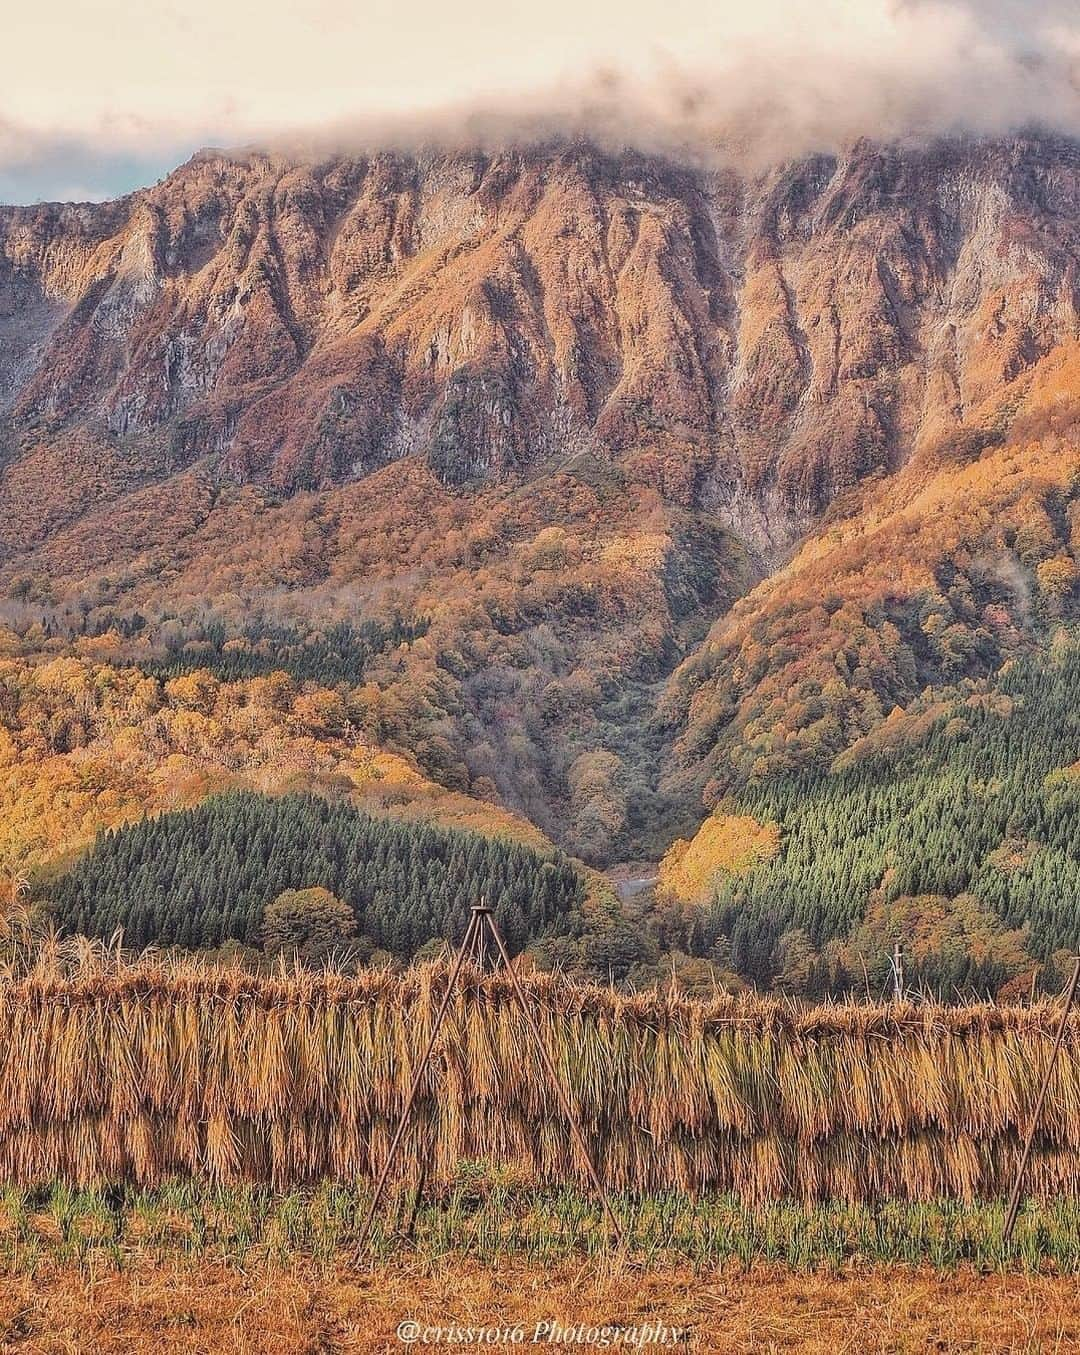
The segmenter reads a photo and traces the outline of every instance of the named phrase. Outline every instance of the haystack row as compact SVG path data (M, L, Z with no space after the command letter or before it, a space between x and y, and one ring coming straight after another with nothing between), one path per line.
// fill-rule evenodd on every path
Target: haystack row
M702 1002L577 987L548 976L533 976L524 988L604 1178L615 1189L729 1190L754 1203L782 1197L863 1199L991 1196L1007 1190L1051 1045L1058 1011L1049 1002L1025 1008L835 1005L805 1008L769 1001L726 998ZM380 1168L447 980L446 969L434 965L400 974L260 976L143 960L135 965L85 963L73 972L45 964L19 978L0 979L0 1178L27 1186L62 1178L80 1185L127 1179L147 1186L177 1175L288 1186L318 1179L365 1180ZM425 1159L444 1177L463 1159L487 1159L542 1183L586 1181L563 1119L507 980L466 970L427 1073L402 1162L402 1177L414 1178ZM1035 1194L1071 1192L1080 1176L1080 1023L1072 1020L1047 1100L1029 1181Z

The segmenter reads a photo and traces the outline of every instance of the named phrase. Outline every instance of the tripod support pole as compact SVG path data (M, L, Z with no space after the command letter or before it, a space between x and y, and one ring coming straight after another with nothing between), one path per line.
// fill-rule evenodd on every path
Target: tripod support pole
M1054 1044L1043 1078L1025 1138L1022 1154L1009 1203L1003 1231L1003 1241L1007 1243L1011 1238L1019 1211L1025 1175L1046 1096L1057 1062L1069 1016L1080 981L1080 955L1075 960L1073 972L1066 993Z
M614 1214L608 1194L600 1178L584 1137L583 1131L559 1077L522 988L516 970L511 962L493 917L488 912L486 920L496 944L502 963L508 974L520 1007L531 1032L535 1046L554 1089L594 1188L602 1203L607 1219L620 1243L624 1241L623 1232Z
M373 1196L361 1230L361 1239L367 1239L391 1169L402 1141L442 1025L452 997L455 985L477 926L477 919L475 909L458 952L448 981L446 990L431 1029L427 1044L416 1070L401 1117L391 1141L386 1160L376 1184Z
M507 971L514 994L546 1073L552 1084L576 1146L611 1227L620 1244L624 1241L623 1231L614 1213L609 1196L602 1182L569 1097L560 1080L490 909L483 902L473 906L469 924L454 961L444 996L437 1013L424 1051L415 1073L402 1113L388 1150L387 1158L377 1181L371 1202L360 1231L361 1247L367 1241L393 1165L402 1144L428 1066L465 959L482 964L485 949L484 928L489 930L497 948L500 964ZM414 1200L409 1226L410 1232L419 1202L420 1187Z

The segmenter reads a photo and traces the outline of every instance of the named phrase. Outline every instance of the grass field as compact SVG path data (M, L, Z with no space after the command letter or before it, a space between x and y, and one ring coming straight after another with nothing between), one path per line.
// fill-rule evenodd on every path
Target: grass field
M330 1185L281 1193L262 1187L210 1187L183 1180L153 1189L73 1190L63 1184L35 1192L9 1188L0 1195L0 1263L11 1273L33 1274L41 1262L122 1268L129 1253L186 1259L197 1264L214 1260L244 1269L259 1264L328 1263L343 1253L377 1266L408 1256L436 1262L440 1257L466 1258L488 1266L523 1260L541 1265L575 1259L599 1260L620 1251L636 1265L741 1268L778 1264L793 1270L842 1270L847 1264L906 1264L948 1270L967 1263L980 1271L1080 1274L1080 1201L1029 1202L1007 1247L1001 1240L1004 1207L998 1202L968 1205L958 1202L801 1205L785 1201L748 1209L733 1197L615 1196L612 1204L625 1237L622 1249L615 1247L598 1202L574 1190L540 1190L509 1185L474 1164L463 1164L457 1181L416 1203L413 1190L389 1198L368 1239L361 1233L369 1192Z
M745 1212L732 1199L615 1201L631 1242L624 1253L608 1247L597 1208L574 1192L511 1192L473 1172L419 1210L412 1241L392 1233L412 1207L409 1196L393 1202L370 1248L356 1251L365 1195L332 1187L278 1195L266 1190L216 1190L181 1182L148 1192L7 1191L0 1206L0 1350L7 1352L219 1352L307 1355L406 1350L397 1327L408 1320L425 1326L521 1329L524 1348L594 1349L598 1346L536 1337L538 1324L573 1329L667 1327L687 1334L665 1348L688 1351L828 1353L1005 1351L1068 1352L1080 1345L1077 1205L1029 1206L1012 1249L999 1246L1001 1207L955 1205L831 1206L807 1211L789 1203Z

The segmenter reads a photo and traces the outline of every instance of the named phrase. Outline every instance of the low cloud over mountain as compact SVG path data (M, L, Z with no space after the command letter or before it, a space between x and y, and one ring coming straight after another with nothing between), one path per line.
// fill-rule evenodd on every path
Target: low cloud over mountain
M1080 131L1080 44L1075 3L1060 0L856 0L763 0L752 7L684 0L626 8L609 0L581 8L561 0L530 13L496 11L463 30L427 0L420 1L405 44L394 16L366 6L361 21L352 8L327 3L314 14L279 0L261 7L257 30L223 20L220 6L197 0L184 13L112 29L73 10L68 24L51 22L47 41L33 12L13 20L21 58L8 73L0 105L0 200L99 198L137 187L199 145L330 143L350 152L371 147L491 147L577 134L617 149L627 145L698 159L720 152L759 162L836 148L865 135L877 139L968 132L998 134L1033 125L1070 134Z

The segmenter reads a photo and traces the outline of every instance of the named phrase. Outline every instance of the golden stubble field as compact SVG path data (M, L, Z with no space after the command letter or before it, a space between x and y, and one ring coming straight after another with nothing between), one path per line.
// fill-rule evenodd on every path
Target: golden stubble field
M804 1008L764 1001L692 1003L649 994L626 998L533 975L525 984L580 1121L604 1165L634 1244L626 1254L608 1252L594 1207L576 1190L567 1131L500 979L476 974L450 1011L451 1030L428 1084L395 1190L401 1207L425 1153L433 1175L412 1248L392 1245L403 1209L387 1209L366 1252L363 1182L385 1155L444 976L438 965L406 974L257 976L158 962L110 965L91 954L85 963L38 963L0 988L0 1176L0 1355L167 1355L171 1352L306 1355L433 1349L625 1349L866 1355L890 1352L1068 1352L1080 1349L1075 1189L1080 1095L1079 1029L1073 1021L1051 1087L1022 1223L1012 1248L1001 1247L1001 1184L1009 1181L1056 1025L1053 1007ZM549 1323L566 1329L662 1325L689 1335L667 1345L546 1339ZM518 1341L401 1341L402 1321L424 1328L521 1328Z
M1074 1277L946 1272L897 1266L800 1273L780 1268L703 1272L678 1267L650 1272L616 1262L567 1261L539 1267L517 1262L488 1266L467 1262L412 1263L404 1260L372 1268L297 1265L246 1270L220 1261L193 1265L142 1256L123 1269L58 1267L5 1279L0 1289L0 1351L29 1355L165 1355L170 1352L233 1352L237 1355L335 1355L339 1352L393 1352L411 1348L395 1334L399 1323L523 1326L524 1342L481 1349L596 1350L595 1344L534 1342L536 1324L556 1320L566 1327L654 1323L691 1328L688 1340L644 1349L704 1352L799 1352L808 1355L874 1355L889 1352L1069 1352L1080 1349L1080 1302ZM464 1343L415 1344L413 1349L468 1349Z

